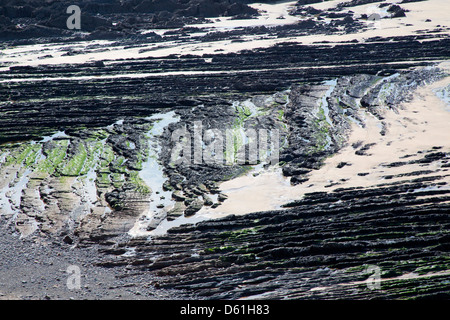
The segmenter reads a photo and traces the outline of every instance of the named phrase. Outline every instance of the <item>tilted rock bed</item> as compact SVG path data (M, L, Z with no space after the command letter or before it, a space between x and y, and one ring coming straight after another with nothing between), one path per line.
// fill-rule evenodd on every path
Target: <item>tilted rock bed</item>
M397 104L409 98L410 92L427 81L439 80L444 74L436 68L420 68L387 75L364 74L340 77L334 80L296 84L286 90L273 93L244 93L238 101L236 92L227 99L225 95L199 97L173 109L179 120L167 126L160 137L151 137L151 143L161 145L161 152L157 157L167 178L162 189L171 192L175 207L167 211L162 204L155 203L159 212L149 224L147 231L154 230L163 219L173 220L182 215L192 216L204 206L218 207L227 198L218 191L217 184L248 172L258 164L271 165L260 158L257 163L237 163L237 150L246 148L244 141L234 140L232 162L207 164L192 162L177 164L173 163L172 155L175 145L171 135L177 129L186 127L194 137L193 125L200 122L204 130L217 129L223 133L231 128L236 136L251 128L279 131L279 163L275 163L290 180L293 185L306 182L308 173L321 167L323 160L340 150L346 143L350 128L350 117L364 127L364 120L358 118L358 110L363 107L382 120L379 110L383 108L395 108ZM141 215L145 214L151 201L149 197L153 192L139 176L148 155L148 139L145 134L155 124L144 115L166 112L167 108L140 110L133 105L122 103L116 107L118 112L124 112L123 118L110 125L96 128L98 117L81 115L78 121L86 121L86 127L61 127L61 122L54 120L53 124L65 132L61 135L27 143L9 144L2 147L4 157L0 170L5 174L1 195L3 212L15 219L15 213L20 212L21 232L28 235L38 230L46 234L68 234L84 243L95 243L127 233ZM107 121L117 120L117 114L90 107L93 113L101 113ZM35 102L34 107L42 108L40 112L54 116L52 108ZM363 146L355 152L363 155L371 146ZM39 117L31 120L38 125L45 125ZM75 100L85 105L93 100ZM99 86L94 89L104 91L107 87ZM6 117L17 118L2 110ZM75 118L66 114L66 118L71 121ZM82 111L70 109L75 114ZM217 195L217 200L212 200L212 195Z
M135 239L121 244L116 248L104 250L111 258L101 258L98 264L109 267L127 266L128 270L134 270L151 275L157 275L160 279L150 282L157 287L184 290L190 296L212 299L234 299L248 297L274 299L317 299L328 298L347 299L448 298L449 242L449 227L450 191L447 184L440 180L446 176L437 176L382 185L378 187L344 189L329 193L314 193L305 195L305 199L289 204L287 210L252 213L244 216L234 216L171 229L166 235L156 237L149 241ZM369 266L380 268L380 287L376 291L365 282L372 273L366 271ZM121 255L131 248L135 250L130 258ZM432 186L439 186L443 189L419 191ZM397 278L412 273L409 279Z
M221 205L206 198L218 192L217 183L246 173L253 165L212 166L194 165L172 166L170 160L170 133L181 126L200 120L208 128L224 129L237 124L244 129L256 124L268 129L279 129L286 143L279 154L283 172L295 185L306 182L308 173L319 168L323 160L345 146L351 118L363 127L357 111L362 107L382 121L381 108L392 108L409 97L411 91L425 83L439 79L444 74L435 68L413 69L419 66L429 66L450 56L448 39L420 42L425 36L373 40L369 43L348 43L337 46L286 44L234 54L206 55L202 58L189 56L123 61L115 63L10 68L2 77L19 82L0 82L0 95L7 98L0 103L1 174L4 178L1 183L2 220L13 224L21 235L40 242L40 237L83 248L100 246L97 266L116 267L115 272L122 273L123 267L152 277L149 285L185 291L188 297L219 298L261 297L268 298L370 298L396 298L448 297L448 284L442 275L382 281L382 291L370 290L365 283L352 282L367 280L366 267L370 264L381 268L383 279L393 278L412 272L425 276L428 272L448 271L448 195L445 166L438 172L426 169L426 164L448 160L448 150L432 150L422 159L388 164L392 166L425 165L423 171L404 174L405 181L364 189L358 188L311 194L286 206L285 210L263 212L200 223L196 226L179 227L149 241L142 239L123 240L138 217L146 210L151 192L138 177L149 146L145 135L153 124L145 118L158 113L175 112L180 121L167 127L161 138L154 140L162 145L160 160L168 177L165 189L172 191L177 210L167 213L167 219L195 214L202 205ZM241 104L250 100L258 108L256 113L248 114ZM371 145L355 146L359 155L368 155ZM65 135L45 141L40 139L63 130ZM165 71L186 71L185 75L156 74ZM138 73L155 73L155 77L133 78ZM88 80L75 78L87 75L99 76ZM51 81L45 77L64 77L68 79ZM228 201L225 196L218 194L218 202ZM196 76L189 71L206 72Z
M230 99L241 100L243 95L270 94L288 89L292 84L330 80L344 75L369 74L390 75L401 69L423 65L449 57L448 39L438 40L421 43L413 37L406 37L396 41L383 43L351 44L335 46L306 46L295 44L278 45L271 48L250 51L237 54L215 55L211 64L197 58L185 57L128 62L124 64L114 64L104 69L93 64L47 67L43 66L19 68L2 73L8 79L17 79L21 82L0 82L0 94L7 99L1 103L0 141L5 142L37 138L59 129L75 127L103 127L125 117L148 116L154 113L156 108L170 110L200 105L219 106ZM133 74L145 73L157 69L165 71L165 67L187 72L183 75L159 75L143 78L132 78ZM55 81L48 79L37 81L25 81L26 78L61 77L68 79ZM75 77L93 73L101 78L79 79ZM206 71L200 75L190 75L188 71ZM208 71L224 71L224 74L208 74ZM125 78L111 78L116 73ZM20 129L27 126L26 131Z

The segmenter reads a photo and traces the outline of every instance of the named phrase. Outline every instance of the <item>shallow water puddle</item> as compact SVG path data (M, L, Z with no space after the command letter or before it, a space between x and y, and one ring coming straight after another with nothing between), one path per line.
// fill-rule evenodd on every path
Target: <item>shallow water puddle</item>
M26 186L29 180L29 176L32 171L30 169L26 169L21 175L18 179L16 183L14 183L14 179L6 186L0 191L0 209L2 209L1 214L13 215L13 220L19 212L20 205L22 192Z
M167 178L164 173L163 167L158 161L161 150L161 146L157 139L163 132L163 131L169 124L178 122L181 119L172 111L167 113L154 115L145 119L155 122L151 130L147 134L149 146L149 150L147 160L143 163L143 167L139 174L140 177L151 190L150 201L148 210L142 215L138 219L133 227L129 232L130 235L135 237L148 235L148 229L152 223L156 225L165 218L167 211L171 209L175 203L172 199L172 192L163 190L163 185Z
M450 112L450 85L448 85L448 86L440 88L438 88L434 90L433 91L439 99L441 99L446 105L446 110Z

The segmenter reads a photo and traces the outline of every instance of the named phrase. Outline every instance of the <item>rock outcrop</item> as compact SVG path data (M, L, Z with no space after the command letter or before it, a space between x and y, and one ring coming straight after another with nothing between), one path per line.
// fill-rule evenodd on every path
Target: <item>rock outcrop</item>
M123 287L144 288L147 295L210 299L295 299L448 298L449 250L449 151L437 142L406 155L392 154L392 162L377 164L377 177L363 170L353 172L365 185L343 186L347 179L330 179L319 192L309 179L346 146L354 157L369 161L378 143L362 139L349 143L352 125L363 128L375 121L377 135L390 137L391 129L385 117L386 111L400 112L399 105L411 100L413 91L449 76L435 65L450 57L449 40L445 27L405 36L375 37L329 44L326 39L308 44L293 42L294 37L349 35L368 28L367 17L354 15L348 8L381 1L353 0L322 11L309 6L320 1L298 1L289 15L303 18L296 23L267 26L238 27L207 32L199 26L185 26L221 16L250 19L262 14L249 5L253 1L89 1L81 1L85 31L75 33L64 28L66 1L0 1L0 35L3 49L34 42L42 44L62 41L56 52L34 57L44 60L58 57L69 63L44 64L28 61L17 51L0 64L0 226L9 235L0 243L9 244L12 233L26 243L42 244L57 253L73 250L91 270L111 270ZM304 186L311 191L277 209L207 220L201 210L223 208L231 198L220 187L220 183L251 173L256 176L275 167L292 186ZM115 58L114 52L143 54L175 45L191 45L191 52L140 57ZM217 43L229 45L278 39L287 42L246 50L226 52ZM403 8L401 4L381 4L394 19L409 13ZM352 159L341 159L332 165L332 170L342 171L356 167ZM373 290L366 280L373 270L379 270L381 290ZM29 265L31 252L26 257L16 256L11 266ZM95 61L76 62L83 54L96 57ZM214 49L195 55L197 49L206 44ZM10 259L10 253L0 250L0 258ZM438 92L444 101L449 87ZM9 280L14 271L1 269ZM118 40L103 42L91 41L100 39ZM416 125L428 125L419 118ZM128 284L126 278L138 280Z

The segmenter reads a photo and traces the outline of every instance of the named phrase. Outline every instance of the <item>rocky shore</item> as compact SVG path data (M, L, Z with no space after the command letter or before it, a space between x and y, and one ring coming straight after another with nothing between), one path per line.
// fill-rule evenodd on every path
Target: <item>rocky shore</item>
M347 299L448 298L448 236L444 231L448 222L448 190L421 191L439 184L440 176L422 180L417 178L404 183L388 184L371 189L340 190L336 192L305 195L304 199L287 205L289 209L281 211L260 212L239 217L235 216L172 229L167 234L152 241L132 240L114 250L107 250L112 257L98 263L107 267L127 265L144 273L155 274L161 278L151 284L159 288L173 288L187 291L209 299L304 299L343 298ZM370 264L381 268L381 291L370 290L365 281L368 277L367 268ZM133 257L122 257L124 250L130 247L135 248Z
M450 180L448 172L450 148L445 138L446 126L432 117L447 119L449 69L446 63L450 56L448 26L431 24L427 30L410 29L409 34L385 34L371 25L372 18L360 14L364 6L381 11L380 22L393 23L411 15L411 27L422 26L414 2L354 1L327 4L320 1L288 2L289 6L267 0L259 7L247 1L170 1L127 1L83 2L79 5L88 16L85 31L77 34L65 29L64 2L56 1L40 7L27 0L20 4L4 0L0 20L6 21L0 32L2 51L0 58L0 258L0 294L7 299L108 299L112 298L151 299L397 299L448 298L449 251L448 222ZM286 183L277 194L275 179L267 196L278 204L252 210L252 200L241 204L222 186L243 177L259 178L274 170ZM71 265L81 266L83 289L67 290L65 269ZM374 267L380 272L379 287L372 289L367 281ZM246 184L233 188L250 197L259 190ZM390 145L395 147L389 162L376 158ZM243 24L223 29L222 22ZM265 26L262 20L280 22ZM45 11L62 13L47 17ZM235 207L246 206L244 215ZM254 132L257 143L248 135Z

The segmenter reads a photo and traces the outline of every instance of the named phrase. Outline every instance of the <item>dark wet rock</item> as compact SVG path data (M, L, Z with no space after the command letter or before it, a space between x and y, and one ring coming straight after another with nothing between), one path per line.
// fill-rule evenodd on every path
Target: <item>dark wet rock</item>
M392 18L404 17L407 15L404 13L408 11L402 8L398 5L391 5L387 10L391 15Z
M171 221L183 215L186 209L186 206L183 201L177 201L172 209L167 212L167 218L170 222Z
M292 167L288 164L284 166L282 170L284 175L286 176L290 176L306 174L310 172L312 170L308 169L295 167Z
M422 160L419 160L419 162L426 163L433 162L439 160L440 160L447 157L447 154L443 152L433 152L435 153L430 153L426 154Z
M342 2L337 5L336 8L337 10L341 10L343 8L357 6L362 5L379 2L381 2L384 0L352 0L350 1Z
M224 194L220 193L218 196L218 201L222 202L226 200L226 199L229 197Z
M182 201L186 200L186 196L182 195L180 190L179 192L178 190L172 193L172 198L177 201Z
M366 144L357 150L355 152L356 155L363 156L371 156L367 152L371 147L375 145L375 143L369 143L371 144Z
M114 191L106 193L105 196L105 200L110 204L112 208L119 211L123 208L123 204L125 199L125 195L118 190L114 190Z
M296 6L298 6L312 4L323 2L323 0L299 0L296 2Z
M204 205L207 206L212 206L214 203L212 199L208 196L206 195L201 196L203 197Z
M339 168L339 169L344 167L345 166L351 166L351 163L343 162L341 162L335 167Z
M359 173L356 175L361 176L365 176L369 174L370 173L365 172L363 173Z
M234 216L177 228L151 242L141 242L139 246L147 248L136 258L146 262L135 267L158 275L160 287L183 289L207 299L227 298L234 299L265 293L267 298L273 299L286 298L362 298L381 297L385 298L431 296L443 292L443 288L436 284L443 278L416 279L412 280L416 287L423 284L427 288L405 292L400 287L407 284L398 279L398 287L385 283L381 284L382 290L368 291L364 285L351 284L357 279L363 282L369 275L364 272L367 265L374 265L380 268L382 278L393 277L420 270L445 270L447 236L438 230L448 227L447 213L449 190L427 191L428 198L420 198L423 188L434 184L435 180L425 182L387 185L379 188L356 188L343 189L330 193L323 192L307 194L305 198L289 205L286 211L261 212L243 216ZM147 252L178 252L171 258L161 258L154 261L145 260ZM194 248L201 254L195 259L186 258ZM310 292L311 288L327 287L326 291ZM116 263L127 258L110 256Z
M185 212L185 216L191 216L195 214L197 212L203 207L204 203L202 200L199 199L195 199L186 207Z
M63 242L67 244L71 244L73 243L73 239L67 235L63 238Z
M296 185L304 183L308 181L310 179L304 176L301 176L295 175L291 177L290 181L292 185Z

